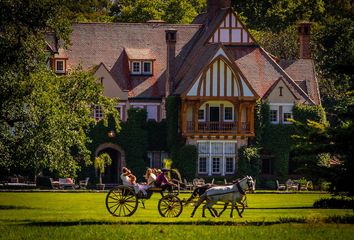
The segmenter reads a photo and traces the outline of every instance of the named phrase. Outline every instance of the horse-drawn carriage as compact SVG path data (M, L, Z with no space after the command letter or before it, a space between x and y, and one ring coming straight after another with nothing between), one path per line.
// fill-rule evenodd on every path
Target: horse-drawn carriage
M144 200L150 199L154 192L158 192L162 196L158 203L158 211L162 217L177 217L182 213L183 209L182 202L178 196L179 192L179 186L177 192L170 193L167 195L163 195L162 188L149 188L144 196L143 192L135 193L134 187L121 185L109 191L106 198L106 208L113 216L120 217L125 217L132 216L138 208L139 200L144 206ZM205 210L208 209L213 217L219 217L225 210L229 203L231 203L231 210L230 217L233 217L233 209L236 209L240 218L244 208L244 198L246 194L245 191L250 190L254 190L254 183L252 178L248 176L238 181L235 181L232 185L226 186L218 186L205 189L204 193L200 195L198 192L199 198L195 205L191 217L193 217L195 212L202 202L207 201L203 208L203 216L205 216ZM213 207L219 200L225 203L223 210L218 214ZM194 191L190 199L188 199L186 203L190 202L191 199L197 196ZM242 206L241 211L238 208L237 203Z
M155 188L155 187L147 189L146 194L144 194L141 192L136 193L133 186L127 186L121 185L114 188L109 191L106 198L106 207L109 212L114 216L119 217L126 217L131 216L135 213L140 201L144 207L144 201L151 198L153 193L161 193L161 198L158 203L158 211L162 217L178 217L182 213L183 207L182 202L178 196L179 190L165 195L163 193L162 188Z

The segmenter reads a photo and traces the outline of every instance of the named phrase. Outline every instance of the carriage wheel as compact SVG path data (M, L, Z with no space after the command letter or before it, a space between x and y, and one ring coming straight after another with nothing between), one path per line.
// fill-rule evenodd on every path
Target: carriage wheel
M108 193L106 199L106 207L109 212L114 216L119 217L125 217L130 216L134 214L137 208L138 204L138 200L136 195L133 189L130 188L125 186L118 186L118 187L111 189Z
M183 208L181 200L176 196L170 195L166 195L159 200L158 207L159 212L162 217L178 217L182 212Z

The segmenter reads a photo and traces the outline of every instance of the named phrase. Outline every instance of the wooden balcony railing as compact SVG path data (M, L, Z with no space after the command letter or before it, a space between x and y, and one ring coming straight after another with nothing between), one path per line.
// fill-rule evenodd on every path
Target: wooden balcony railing
M245 134L250 133L250 123L248 122L242 122L241 125L241 129L237 129L238 125L238 122L198 122L198 125L196 129L195 125L193 121L187 121L187 133L232 133L236 134L239 133L244 133Z

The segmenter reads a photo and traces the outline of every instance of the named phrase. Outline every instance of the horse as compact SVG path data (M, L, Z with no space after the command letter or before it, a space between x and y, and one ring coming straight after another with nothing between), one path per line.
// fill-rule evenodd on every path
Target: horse
M193 217L197 209L204 200L206 200L206 204L203 207L203 217L205 217L205 209L208 208L212 216L215 217L220 216L227 206L226 203L232 203L230 217L233 218L233 210L235 207L239 215L242 219L242 216L237 206L237 203L243 205L242 200L246 194L245 191L250 190L254 191L255 189L254 183L252 177L247 176L231 185L225 186L212 187L206 190L205 193L200 196L191 215ZM225 202L224 208L218 216L216 211L212 206L219 201Z
M188 204L195 198L198 196L199 197L205 193L206 191L207 190L212 187L213 187L217 186L213 184L205 184L205 185L195 188L195 189L192 193L189 199L187 199L184 205L186 206ZM229 203L228 202L224 204L224 207L222 211L218 214L214 211L214 213L213 214L209 208L209 210L212 215L215 214L217 214L217 217L220 217L224 211L225 211ZM245 195L241 201L241 204L243 207L240 214L242 214L244 209L246 200L246 196Z

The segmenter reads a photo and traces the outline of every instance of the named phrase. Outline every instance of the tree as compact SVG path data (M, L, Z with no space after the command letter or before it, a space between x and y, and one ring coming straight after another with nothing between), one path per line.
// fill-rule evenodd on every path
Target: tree
M111 15L115 16L115 21L128 22L146 22L150 20L163 20L169 23L188 23L192 22L196 15L204 9L205 5L205 0L194 0L192 1L184 0L121 0L114 3L111 9Z
M30 175L36 174L46 169L64 176L74 176L79 168L78 163L82 161L88 163L90 154L86 146L89 140L86 135L88 124L94 120L90 117L92 111L91 107L95 104L100 104L105 112L111 112L117 117L118 113L114 108L115 101L103 97L101 88L90 73L86 73L78 69L73 71L67 76L58 77L45 67L49 57L46 50L45 33L50 30L54 32L60 38L67 42L70 31L70 25L67 19L64 1L35 0L31 1L9 1L5 0L0 2L0 54L2 58L0 65L0 108L0 147L1 151L0 168L4 174L19 173Z
M302 156L307 158L305 169L311 170L311 173L324 178L332 183L331 190L336 193L341 192L346 192L354 196L354 187L352 183L354 179L353 173L354 169L354 163L353 159L354 149L354 121L354 92L348 92L344 101L336 108L338 121L335 125L331 126L329 124L317 122L309 120L307 123L303 123L295 121L295 125L297 133L294 137L297 143L295 150L297 151L297 155ZM341 163L334 166L329 166L326 162L326 158L328 162L328 156L332 160L337 160Z
M105 171L105 167L111 165L112 161L109 155L110 154L104 153L95 158L94 165L96 170L97 169L99 173L99 184L102 185L102 173L103 175Z

